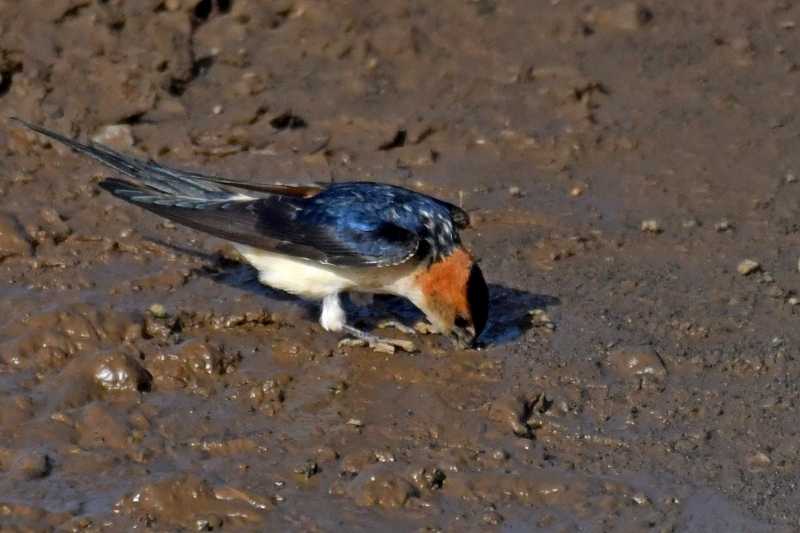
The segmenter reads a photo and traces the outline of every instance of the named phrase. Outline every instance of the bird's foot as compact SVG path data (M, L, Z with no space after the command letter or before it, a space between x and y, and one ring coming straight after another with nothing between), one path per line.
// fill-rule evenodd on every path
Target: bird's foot
M414 336L418 335L437 334L440 332L430 323L422 320L417 322L412 326L407 326L397 321L392 320L389 320L378 323L377 327L383 329L391 327L403 333Z
M414 324L413 328L416 333L424 335L429 334L436 334L440 333L431 323L421 320Z
M376 325L379 329L393 328L403 333L409 335L416 336L417 332L415 328L407 326L397 321L391 320L387 320L381 322Z
M338 346L368 346L378 352L393 354L399 348L409 353L416 352L416 345L411 341L401 339L383 338L374 335L360 330L351 326L345 325L341 329L355 338L342 339Z

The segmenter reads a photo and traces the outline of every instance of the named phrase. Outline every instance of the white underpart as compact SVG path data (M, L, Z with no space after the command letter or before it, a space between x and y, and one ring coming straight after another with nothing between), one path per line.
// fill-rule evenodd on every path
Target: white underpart
M385 293L405 297L427 314L424 297L414 282L413 276L416 264L413 260L400 265L384 267L351 268L329 265L261 250L248 246L234 243L234 247L259 271L259 280L266 285L312 300L322 300L322 311L320 323L326 330L339 331L346 322L346 317L338 295L343 292Z

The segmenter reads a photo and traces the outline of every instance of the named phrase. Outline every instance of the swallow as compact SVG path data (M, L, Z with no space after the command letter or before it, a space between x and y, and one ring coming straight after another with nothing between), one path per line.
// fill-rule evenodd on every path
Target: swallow
M403 346L389 339L382 339L349 325L341 301L341 293L354 292L390 294L406 298L423 312L435 330L449 337L458 349L471 347L486 325L488 314L488 291L485 279L472 254L462 244L458 231L469 227L469 215L456 205L397 186L371 182L347 182L307 185L265 185L173 169L152 161L129 156L97 143L84 144L13 117L13 121L95 159L124 175L124 179L106 177L98 185L110 194L177 223L231 242L237 251L257 270L261 283L310 300L321 301L320 323L325 330L346 333L371 345L381 342Z

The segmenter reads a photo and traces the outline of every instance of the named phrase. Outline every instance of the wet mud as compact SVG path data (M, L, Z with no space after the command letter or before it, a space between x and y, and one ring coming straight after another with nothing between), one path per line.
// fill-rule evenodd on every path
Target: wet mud
M533 2L494 0L423 2L184 0L0 1L0 118L15 116L83 140L93 140L170 165L263 182L372 180L407 186L465 207L475 226L462 234L490 282L491 314L479 350L458 351L438 335L419 335L413 355L337 346L340 338L317 325L318 307L261 286L228 245L115 200L94 186L107 170L5 120L0 128L0 528L3 532L177 530L268 531L795 531L800 525L798 398L800 273L798 73L800 5L790 0L759 2ZM398 298L350 301L349 315L369 329L388 317L413 325L422 315Z

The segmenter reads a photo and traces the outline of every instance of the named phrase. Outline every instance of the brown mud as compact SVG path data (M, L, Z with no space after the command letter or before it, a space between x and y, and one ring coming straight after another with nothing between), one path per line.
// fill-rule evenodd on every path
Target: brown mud
M225 244L117 201L94 186L107 170L11 123L0 126L0 526L5 531L505 531L792 531L800 527L800 432L798 428L800 199L798 141L800 4L791 0L647 3L496 0L416 2L189 0L0 0L0 117L16 116L83 140L92 139L172 165L265 182L374 180L407 186L461 205L471 213L475 229L463 233L491 285L492 311L480 350L456 351L440 336L420 337L418 354L379 354L366 348L336 347L339 338L316 325L316 307L263 287ZM397 299L378 298L368 307L351 306L351 316L367 326L397 315L411 325L419 314Z

